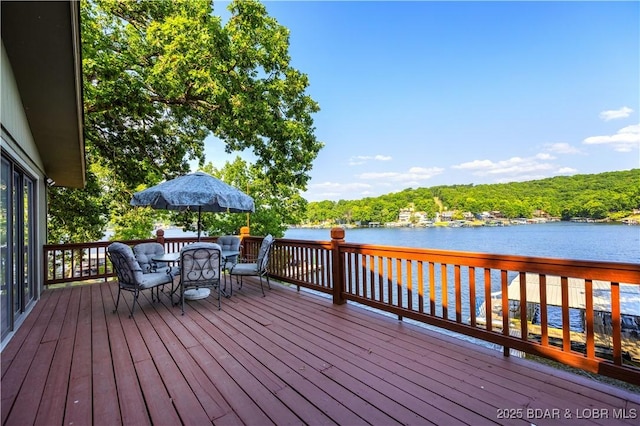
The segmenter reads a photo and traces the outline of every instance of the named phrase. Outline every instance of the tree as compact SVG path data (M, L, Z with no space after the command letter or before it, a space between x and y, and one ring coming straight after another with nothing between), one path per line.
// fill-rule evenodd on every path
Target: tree
M204 164L204 138L212 134L226 143L226 152L253 151L257 166L270 186L286 185L298 189L305 189L313 162L322 146L314 134L312 114L319 110L318 104L305 93L309 84L307 76L289 65L289 31L267 14L264 5L252 0L233 1L227 6L232 15L226 23L213 13L212 1L196 0L161 0L155 1L83 0L81 10L85 112L85 135L87 163L110 170L111 201L121 205L141 185L149 186L189 171L189 161L196 159L200 165ZM59 217L75 211L74 203L88 194L71 196L64 206L52 206L50 215Z
M103 197L103 191L97 175L92 170L88 170L86 188L82 191L59 187L50 187L48 193L49 212L47 221L48 227L48 239L50 243L66 243L82 241L91 241L100 240L104 234L105 227L108 222L108 204L107 199ZM73 206L74 210L69 210L69 206Z

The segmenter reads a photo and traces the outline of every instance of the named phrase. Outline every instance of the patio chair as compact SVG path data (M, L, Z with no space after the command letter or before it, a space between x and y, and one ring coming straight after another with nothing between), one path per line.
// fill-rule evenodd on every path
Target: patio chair
M117 313L121 293L123 290L133 292L134 294L134 300L130 310L129 318L133 317L136 303L138 303L138 296L141 290L151 289L152 301L155 301L153 289L165 284L173 283L173 276L162 271L156 272L143 273L143 269L137 261L132 249L127 245L122 243L114 242L107 247L107 254L113 266L118 278L118 294L115 308L113 312Z
M133 247L134 254L144 273L155 272L167 267L167 263L154 261L153 257L165 254L164 246L162 244L155 242L139 243Z
M213 288L217 290L218 296L218 309L221 309L221 292L220 283L222 263L221 252L221 246L215 243L199 242L184 246L180 252L180 292L182 315L184 315L184 308L185 292L190 289Z
M265 277L268 285L268 288L271 289L269 280L268 271L270 253L275 241L272 235L267 235L263 240L260 247L257 258L255 263L238 263L233 266L229 272L231 277L236 276L236 279L240 278L240 288L242 288L242 276L256 276L260 278L260 284L263 297L265 296L263 285L263 277Z
M237 236L229 235L218 237L217 242L221 247L222 251L234 251L241 252L241 239ZM224 259L224 263L222 268L223 272L228 272L238 261L238 255L234 256L229 256ZM231 280L230 292L229 296L232 296L233 286ZM225 290L226 288L226 273L225 275Z
M166 262L155 261L154 258L165 254L164 246L162 244L155 242L139 243L133 247L133 251L136 258L141 267L144 274L158 272L164 272L171 275L173 278L179 275L179 267L175 266L171 266ZM173 279L171 285L171 292L174 292Z

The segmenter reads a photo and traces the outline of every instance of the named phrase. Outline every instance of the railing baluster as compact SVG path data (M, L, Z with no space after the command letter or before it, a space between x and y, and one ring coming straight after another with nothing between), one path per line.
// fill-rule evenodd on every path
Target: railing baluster
M491 332L493 328L493 300L491 296L491 270L488 268L484 268L484 283L485 305L485 316L486 328L488 332Z
M396 258L396 284L397 282L396 288L397 306L402 308L402 265L401 261L402 262L400 258Z
M436 305L435 274L435 262L429 262L429 266L430 288L430 315L435 317L436 313Z
M595 358L595 350L594 327L593 295L593 285L592 280L588 279L585 282L585 301L586 339L586 354L587 358Z
M375 287L376 287L375 282L375 263L376 257L371 255L370 260L370 274L369 272L370 280L370 297L372 300L376 300Z
M383 256L379 256L377 257L378 261L378 299L376 299L380 302L384 302L384 295L383 290L384 284L383 286L384 281L383 260Z
M447 266L445 263L441 263L441 275L440 280L441 278L441 284L442 290L441 288L442 312L442 319L448 319L448 294L447 277L448 279L447 272Z
M549 346L548 325L548 318L547 295L547 291L546 274L540 274L539 277L540 282L539 286L540 292L540 310L541 332L541 346Z
M419 311L422 315L424 312L424 287L423 266L423 262L419 261L417 265L418 267L418 305Z
M390 305L394 304L393 303L393 287L392 289L393 277L392 260L389 256L387 259L387 303Z
M472 327L476 327L476 284L475 267L468 267L469 279L469 300L470 320L470 324ZM485 308L486 310L486 303Z
M360 295L360 289L362 266L362 255L360 254L354 253L353 258L354 256L354 261L355 267L354 265L355 277L355 287L354 294L356 295Z
M501 290L502 318L503 330L502 334L505 336L510 336L509 310L508 289L508 278L506 270L501 270ZM503 345L503 356L510 356L510 347L506 345Z
M611 311L613 343L613 360L614 364L619 366L622 365L621 336L621 322L620 299L620 291L618 282L611 282Z
M454 267L454 278L455 296L455 300L456 322L462 322L462 313L461 311L462 307L462 303L461 296L462 298L461 287L461 276L460 265L456 264Z
M346 288L347 286L347 292L351 294L354 294L353 283L353 272L352 274L353 269L352 258L353 254L351 253L346 253L347 259L347 268L346 273L347 283Z
M563 341L562 343L563 351L568 352L571 350L570 328L569 305L569 299L568 278L565 276L561 276L561 287L562 309L562 331Z
M528 336L527 323L527 300L526 289L527 291L526 273L524 272L519 272L520 298L520 331L522 340L527 340Z
M406 260L407 280L407 309L413 310L413 280L412 276L413 268L413 262L410 260Z

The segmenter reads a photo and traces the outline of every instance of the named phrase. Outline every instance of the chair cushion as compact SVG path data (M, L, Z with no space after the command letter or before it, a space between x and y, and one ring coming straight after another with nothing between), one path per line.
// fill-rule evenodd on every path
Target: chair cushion
M132 249L128 245L118 242L114 242L107 247L107 249L119 279L121 285L133 287L139 285L143 277L143 273L141 268L133 253Z
M270 234L263 239L261 244L257 260L258 268L261 272L265 271L268 265L269 257L269 252L274 241L274 237Z
M238 263L231 269L230 273L233 275L258 275L258 263Z
M223 251L240 251L241 240L238 236L229 235L225 236L218 237L217 242L220 246ZM228 270L238 261L238 256L231 256L226 258L223 267Z
M229 236L219 236L216 242L218 243L223 251L235 251L239 250L241 242L240 238L236 236L229 235Z
M146 289L165 284L169 284L173 281L173 276L163 271L154 272L143 274L143 277L139 285L140 289Z
M154 256L162 255L165 253L163 245L156 242L145 243L137 244L133 249L134 254L143 272L143 273L158 272L168 265L164 262L157 262L152 260Z

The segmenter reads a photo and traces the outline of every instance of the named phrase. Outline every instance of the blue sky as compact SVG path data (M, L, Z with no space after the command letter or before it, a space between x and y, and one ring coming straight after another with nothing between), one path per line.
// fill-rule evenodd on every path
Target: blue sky
M497 183L530 180L558 176L640 168L640 8L638 2L418 2L269 1L265 3L268 13L289 29L292 65L310 77L309 95L320 104L321 111L314 116L317 136L325 145L314 164L308 189L303 195L308 201L356 199L414 188L440 185ZM207 160L218 166L230 157L224 155L221 142L207 140Z

